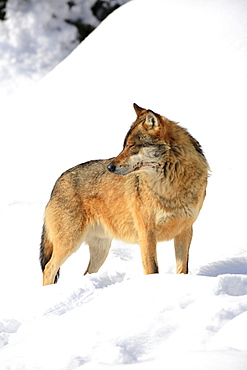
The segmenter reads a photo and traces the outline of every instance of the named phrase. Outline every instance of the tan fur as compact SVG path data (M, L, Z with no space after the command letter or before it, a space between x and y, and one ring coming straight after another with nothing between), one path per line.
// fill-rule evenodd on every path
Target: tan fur
M67 171L57 180L46 208L40 253L40 258L43 271L43 285L54 283L60 267L70 255L78 249L82 242L88 244L90 252L90 260L86 273L92 273L97 272L104 262L108 254L112 239L120 239L128 243L139 243L141 251L143 267L146 274L158 273L158 266L156 248L157 242L174 239L177 273L187 273L189 249L192 237L192 226L198 215L202 206L205 195L209 167L198 142L184 129L177 124L149 110L141 108L134 104L137 117L126 136L122 152L113 159L91 161L77 166Z

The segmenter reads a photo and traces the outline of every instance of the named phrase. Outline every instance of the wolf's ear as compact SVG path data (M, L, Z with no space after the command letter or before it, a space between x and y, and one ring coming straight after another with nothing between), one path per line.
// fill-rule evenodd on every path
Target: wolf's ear
M145 124L144 125L147 130L155 129L159 127L159 121L155 114L154 113L149 111L146 116Z
M145 109L140 107L136 104L134 102L133 106L138 117L143 111L144 113Z

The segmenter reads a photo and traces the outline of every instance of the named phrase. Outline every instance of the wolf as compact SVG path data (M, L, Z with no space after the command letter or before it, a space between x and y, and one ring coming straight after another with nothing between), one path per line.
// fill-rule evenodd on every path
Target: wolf
M209 168L207 161L200 145L186 130L176 123L148 109L133 104L137 117L126 135L122 151L115 158L100 160L93 160L76 166L63 173L56 182L45 210L44 223L40 248L40 260L43 273L43 286L57 282L60 267L72 253L76 251L84 241L89 247L90 258L86 273L96 273L100 268L106 259L113 239L120 239L127 243L139 243L142 261L145 274L159 273L156 248L158 242L174 239L176 266L176 273L188 273L189 250L192 238L192 227L201 209L205 197Z

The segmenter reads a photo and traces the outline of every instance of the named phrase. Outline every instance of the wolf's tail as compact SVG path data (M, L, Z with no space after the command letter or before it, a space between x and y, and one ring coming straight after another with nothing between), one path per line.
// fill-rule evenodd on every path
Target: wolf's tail
M42 270L43 273L45 268L45 267L51 258L53 251L53 244L49 241L45 228L45 224L43 227L41 239L40 250L40 262ZM59 269L58 271L55 278L54 283L56 283L59 277Z

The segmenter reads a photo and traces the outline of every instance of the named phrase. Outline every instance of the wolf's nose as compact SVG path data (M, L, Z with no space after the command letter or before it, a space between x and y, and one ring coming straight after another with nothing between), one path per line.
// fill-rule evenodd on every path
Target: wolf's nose
M116 169L116 166L112 163L110 163L107 167L107 168L110 172L114 173Z

